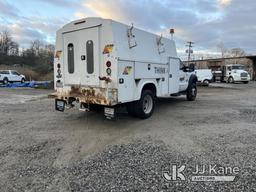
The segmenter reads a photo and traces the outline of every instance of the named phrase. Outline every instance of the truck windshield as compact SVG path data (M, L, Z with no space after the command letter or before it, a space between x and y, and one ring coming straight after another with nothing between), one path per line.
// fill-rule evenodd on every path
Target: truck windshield
M235 65L237 66L232 66L232 69L235 70L243 70L244 68L244 66L240 65Z

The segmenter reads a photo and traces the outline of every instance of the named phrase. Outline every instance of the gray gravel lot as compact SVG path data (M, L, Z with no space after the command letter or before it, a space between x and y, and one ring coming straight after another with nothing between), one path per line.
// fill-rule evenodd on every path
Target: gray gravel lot
M50 91L29 89L0 89L0 191L122 191L249 191L256 191L256 81L247 85L237 84L224 88L212 86L199 88L198 100L194 102L187 102L184 97L158 100L154 115L149 120L141 120L130 117L124 112L120 113L118 121L107 121L101 114L92 112L84 113L74 109L62 113L54 111L54 101L47 98ZM196 165L212 165L233 167L237 166L240 170L234 182L192 182L191 177ZM168 171L174 164L187 166L183 173L186 177L186 181L166 181L163 177L163 172Z

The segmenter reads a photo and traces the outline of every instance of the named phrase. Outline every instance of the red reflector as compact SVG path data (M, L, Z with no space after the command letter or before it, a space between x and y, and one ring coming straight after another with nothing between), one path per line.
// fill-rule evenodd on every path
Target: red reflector
M106 65L107 67L111 67L111 62L109 61L107 61Z
M58 62L57 67L58 68L62 67L61 66Z

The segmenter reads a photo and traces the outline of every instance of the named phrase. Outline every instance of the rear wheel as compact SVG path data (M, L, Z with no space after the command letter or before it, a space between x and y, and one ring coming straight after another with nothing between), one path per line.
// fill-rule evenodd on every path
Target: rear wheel
M136 116L142 119L146 119L152 116L154 110L155 104L154 95L152 91L150 90L145 90L142 92L141 99L134 104L135 108L135 112Z
M3 84L8 84L9 81L8 78L4 78L3 80Z
M188 88L187 90L187 94L186 94L188 102L189 101L194 101L196 99L197 95L197 87L196 83L191 83Z

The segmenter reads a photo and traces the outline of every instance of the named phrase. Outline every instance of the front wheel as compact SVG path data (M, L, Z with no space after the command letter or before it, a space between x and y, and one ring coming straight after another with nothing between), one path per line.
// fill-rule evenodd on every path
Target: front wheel
M206 79L206 80L203 81L203 84L207 86L209 86L210 82L210 81Z
M134 106L135 106L135 112L136 116L142 119L146 119L152 116L155 106L154 94L153 94L151 90L144 90L142 93L141 98L140 100L136 102Z
M21 83L25 83L25 79L23 77L21 80Z
M234 83L234 78L233 77L229 77L228 79L228 83Z
M190 84L187 90L187 94L186 94L188 102L189 101L194 101L196 99L197 95L197 88L196 83L191 83L191 86Z

